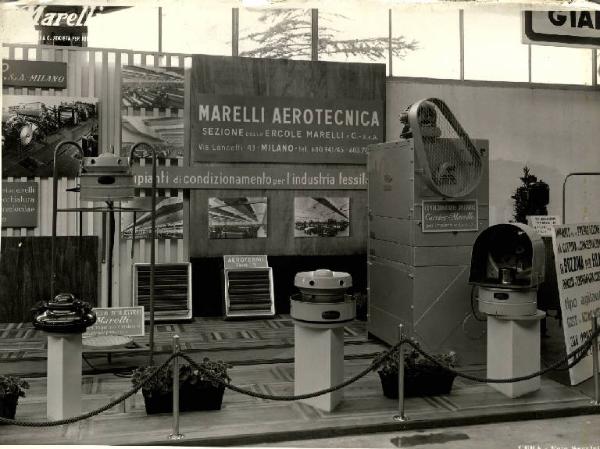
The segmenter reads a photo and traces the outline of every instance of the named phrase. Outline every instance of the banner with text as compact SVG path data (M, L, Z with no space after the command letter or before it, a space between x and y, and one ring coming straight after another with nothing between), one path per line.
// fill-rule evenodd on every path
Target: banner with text
M191 155L194 162L257 162L366 164L367 145L384 141L384 128L383 101L364 100L282 97L210 95L196 93L192 95L191 112Z
M572 224L555 226L552 231L558 287L562 314L564 325L563 327L567 352L571 352L585 341L591 333L591 326L593 313L600 314L600 223L590 223L586 224ZM569 370L571 384L575 385L592 376L592 357L589 353L582 361Z
M364 166L343 166L339 167L305 166L300 166L288 164L240 164L236 166L204 164L190 167L179 167L163 166L157 167L157 188L187 189L251 189L268 190L273 189L310 190L314 189L337 190L367 190L367 178ZM132 170L134 175L134 183L141 188L150 188L152 183L152 168L148 166L134 166Z
M7 87L58 88L63 89L67 87L67 63L63 62L32 61L20 60L5 60L2 61L3 81L3 85Z

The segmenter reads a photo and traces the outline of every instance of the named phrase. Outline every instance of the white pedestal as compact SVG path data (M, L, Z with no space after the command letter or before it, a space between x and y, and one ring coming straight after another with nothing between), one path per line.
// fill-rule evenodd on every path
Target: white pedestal
M295 321L295 394L302 394L324 389L340 383L344 380L344 355L343 324L326 328L309 327ZM338 390L331 393L300 401L325 411L330 412L339 404L343 397L343 390Z
M48 334L47 380L47 419L52 420L59 420L79 415L81 411L82 352L82 333L75 334Z
M524 376L540 370L540 320L545 317L545 313L538 310L536 315L526 316L496 316L488 315L487 320L487 377L499 379ZM540 389L540 377L536 377L529 380L512 383L488 383L491 387L511 398L515 398Z

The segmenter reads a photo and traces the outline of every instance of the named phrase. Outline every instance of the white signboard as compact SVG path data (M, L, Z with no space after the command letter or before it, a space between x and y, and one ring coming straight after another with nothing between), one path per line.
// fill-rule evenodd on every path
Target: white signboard
M96 314L97 320L95 324L87 328L85 335L86 337L115 335L122 336L144 336L144 306L137 306L135 307L120 307L92 308Z
M592 312L600 313L600 222L598 223L570 224L553 227L552 233L558 285L566 346L566 351L570 352L582 344L591 333ZM592 357L589 353L582 361L569 370L571 384L575 385L592 376Z
M559 216L537 215L526 216L529 227L530 225L540 236L545 237L550 237L552 234L552 227L556 225L560 225L561 221Z
M560 46L585 47L595 48L600 46L600 11L586 11L573 10L569 11L523 11L523 42L533 44Z
M243 269L264 268L268 267L267 255L224 255L224 268L231 269Z

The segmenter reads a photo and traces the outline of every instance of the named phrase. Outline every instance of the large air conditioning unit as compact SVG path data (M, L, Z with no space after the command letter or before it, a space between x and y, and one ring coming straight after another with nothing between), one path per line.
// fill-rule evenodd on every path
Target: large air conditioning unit
M471 291L468 281L472 246L480 230L488 226L488 141L472 140L464 130L447 106L441 100L433 98L419 101L410 106L400 119L404 126L400 140L371 146L368 157L369 238L368 243L369 333L391 344L396 343L398 325L402 323L406 334L416 338L425 349L431 351L456 350L459 354L474 357L466 363L479 363L485 360L483 325L474 319L470 305ZM482 348L473 350L479 344Z
M155 268L154 305L155 321L166 321L187 320L192 318L192 296L191 273L191 263L156 263ZM150 263L135 263L133 281L133 306L144 306L146 319L149 319L150 285Z

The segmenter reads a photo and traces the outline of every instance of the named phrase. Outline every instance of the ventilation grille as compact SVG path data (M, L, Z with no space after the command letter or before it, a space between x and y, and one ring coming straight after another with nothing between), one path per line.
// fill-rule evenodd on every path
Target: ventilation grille
M169 320L188 319L192 318L191 297L191 263L178 263L176 264L155 264L154 310L155 314L155 320ZM142 264L134 264L134 305L143 306L146 313L146 318L149 319L150 299L150 264L144 263Z
M273 287L272 268L259 268L255 269L224 269L225 285L225 308L227 317L262 316L273 316L275 313Z

